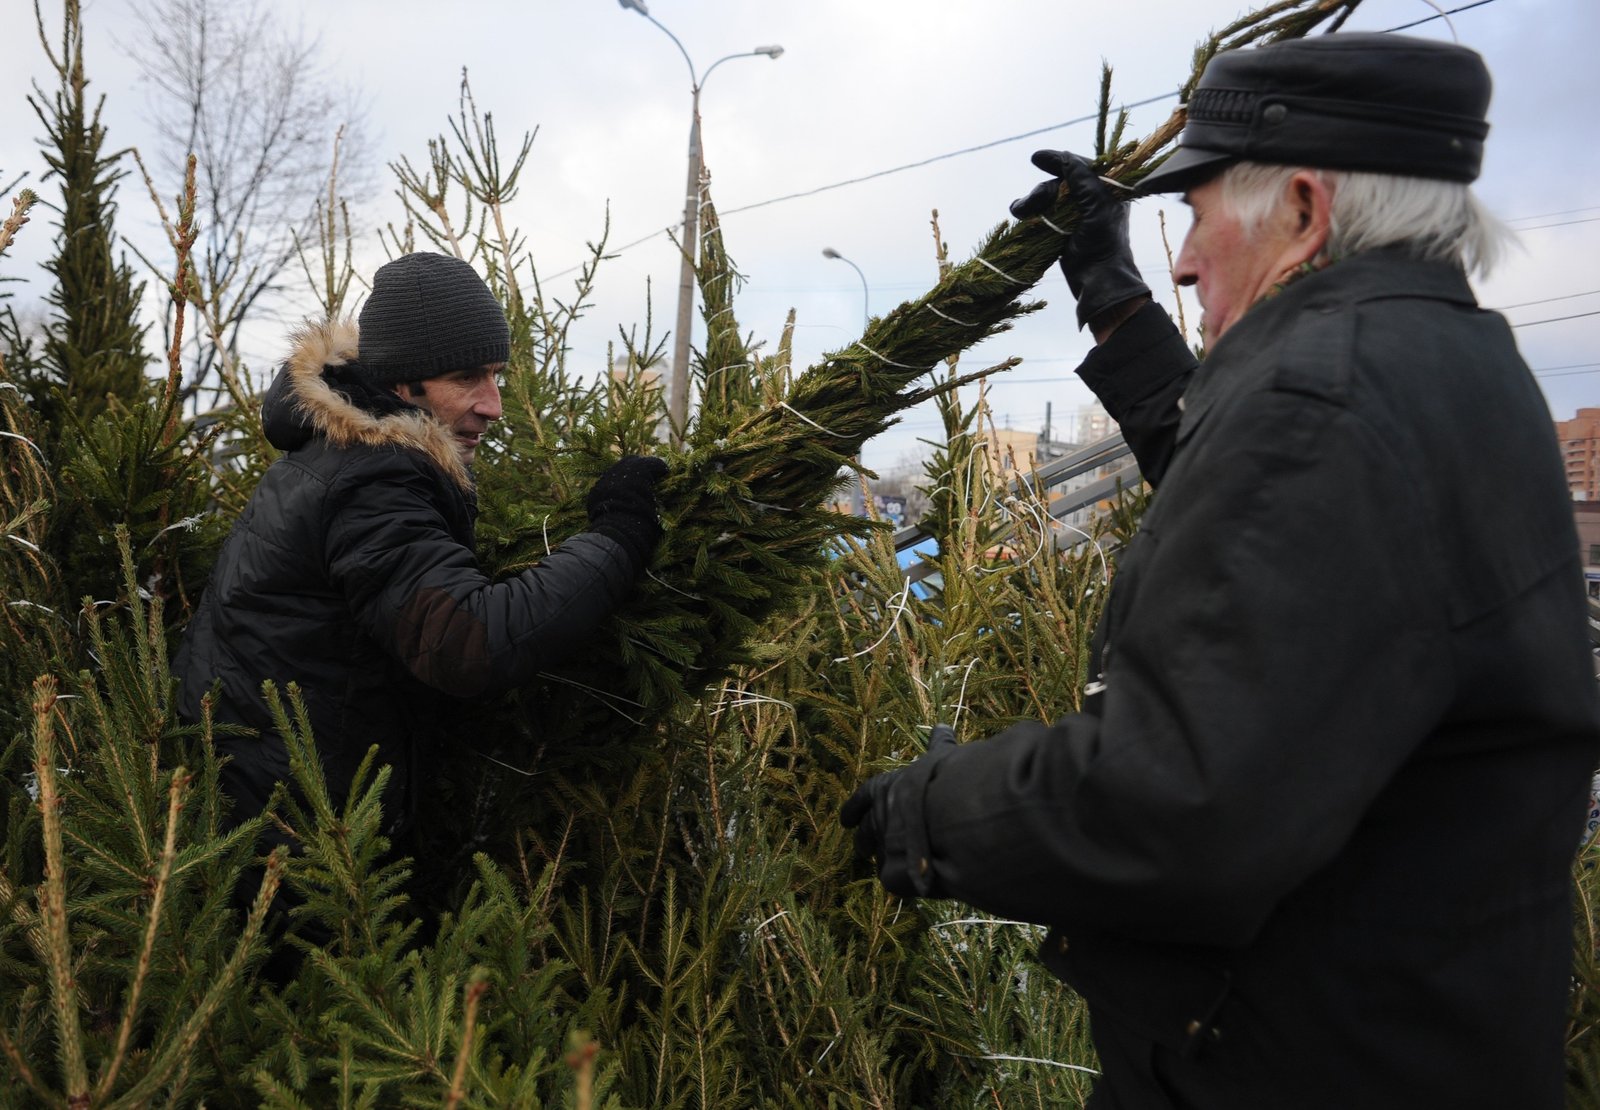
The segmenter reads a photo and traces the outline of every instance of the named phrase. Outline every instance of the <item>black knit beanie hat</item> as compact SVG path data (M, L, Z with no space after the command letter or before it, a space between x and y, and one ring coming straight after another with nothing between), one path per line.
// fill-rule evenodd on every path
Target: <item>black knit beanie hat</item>
M509 328L502 308L485 283L467 262L445 254L422 252L402 256L377 269L371 293L360 311L358 360L361 376L379 388L431 378L451 371L508 361L510 345Z

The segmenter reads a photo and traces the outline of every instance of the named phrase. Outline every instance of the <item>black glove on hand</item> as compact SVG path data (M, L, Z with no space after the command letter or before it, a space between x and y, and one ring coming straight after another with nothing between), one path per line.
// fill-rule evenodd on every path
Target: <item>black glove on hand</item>
M913 851L907 809L914 810L914 819L921 819L920 791L924 791L934 765L957 746L952 728L944 724L933 725L926 752L907 766L875 775L861 784L841 808L840 819L843 827L854 829L855 856L862 861L877 858L879 879L887 890L904 898L930 895L933 879L925 848ZM918 791L918 799L909 799L908 790ZM924 833L915 837L919 844L927 839Z
M1099 178L1083 157L1064 151L1040 150L1031 155L1034 166L1056 176L1009 206L1014 217L1021 219L1044 215L1055 206L1063 180L1079 214L1076 228L1063 245L1059 264L1077 303L1077 317L1080 329L1101 313L1128 300L1150 293L1134 262L1128 236L1127 204L1115 197L1112 188Z
M637 571L646 566L662 534L655 497L655 486L668 471L666 462L658 458L642 456L628 456L611 465L597 480L587 496L586 505L591 530L616 541L628 553Z

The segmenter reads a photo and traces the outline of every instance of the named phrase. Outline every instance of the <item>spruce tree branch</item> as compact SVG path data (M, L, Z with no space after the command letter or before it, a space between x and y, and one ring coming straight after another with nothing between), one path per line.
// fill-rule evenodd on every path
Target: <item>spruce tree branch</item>
M478 1007L483 995L488 991L489 983L480 976L470 984L466 993L462 1033L449 1092L445 1105L446 1110L457 1110L466 1095L465 1081L470 1061L475 1033Z
M56 1093L42 1083L24 1060L17 1045L7 1036L3 1028L0 1028L0 1050L15 1070L17 1076L25 1082L47 1104L54 1104L59 1101Z
M164 844L153 886L145 933L118 1032L115 1049L95 1092L96 1100L103 1100L108 1096L127 1055L130 1041L139 1009L143 987L150 971L151 961L176 851L176 838L180 814L189 777L183 768L179 766L173 773L169 788L169 803Z
M70 1106L87 1102L89 1086L79 1013L79 992L72 975L72 955L66 907L66 884L61 815L63 800L58 793L57 760L54 732L58 687L54 676L42 675L33 684L35 774L38 786L45 854L45 875L38 894L40 919L46 938L45 956L50 977L50 992L57 1033L57 1050Z
M31 189L22 189L12 199L12 212L0 225L0 254L2 256L13 240L15 235L30 219L28 212L39 198Z
M261 884L246 918L244 927L228 960L180 1029L155 1052L141 1078L109 1106L132 1108L145 1106L181 1069L186 1068L193 1049L229 995L233 985L256 948L267 911L282 880L286 850L279 846L267 859Z

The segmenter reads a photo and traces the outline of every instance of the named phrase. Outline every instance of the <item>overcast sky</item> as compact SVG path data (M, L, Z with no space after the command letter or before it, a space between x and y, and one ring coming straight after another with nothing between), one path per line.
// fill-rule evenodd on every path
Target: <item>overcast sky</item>
M749 280L736 305L742 327L775 345L788 308L797 309L796 360L806 365L859 336L865 306L876 316L926 290L937 276L929 217L935 208L953 259L961 261L1037 177L1027 158L1036 147L1092 149L1092 124L1055 127L1093 112L1102 58L1114 66L1116 98L1130 103L1170 93L1186 77L1196 41L1249 8L1235 0L973 0L648 0L650 12L679 38L701 75L721 57L779 43L784 56L735 58L717 67L702 91L703 142L729 251ZM508 146L521 131L539 128L515 215L549 290L560 291L610 209L614 258L601 269L597 303L573 337L575 367L600 368L619 326L643 325L648 278L658 330L672 326L679 255L663 231L681 218L691 86L686 60L663 31L612 0L341 0L276 0L282 18L320 37L324 57L363 91L377 164L405 155L418 162L454 112L462 67ZM1496 81L1481 197L1520 231L1523 248L1478 290L1485 305L1505 308L1558 419L1600 402L1600 11L1596 0L1491 0L1406 33L1458 40L1484 54ZM990 396L997 422L1036 431L1050 406L1057 430L1093 399L1070 372L1088 347L1075 329L1063 280L1053 272L1036 291L1051 307L967 356L971 369L1017 354L1027 361L996 380ZM139 30L125 0L86 0L87 71L106 104L110 146L149 145L146 93L124 47ZM14 11L0 42L0 89L6 109L0 136L0 185L26 169L39 187L38 122L24 101L30 82L48 73L23 0L9 0ZM1147 199L1134 206L1135 253L1160 300L1173 303L1158 226L1163 211L1175 252L1188 223L1187 210L1170 199ZM868 466L890 467L938 429L932 413L917 411L866 449ZM1424 0L1367 0L1347 29L1384 30L1434 14ZM0 272L40 282L33 263L48 250L50 213L41 214ZM132 180L122 188L120 231L152 243L150 202ZM357 211L369 227L401 216L383 174ZM1129 134L1144 135L1171 112L1173 98L1134 111ZM995 146L837 188L824 187L986 144ZM365 271L385 257L375 233L358 244ZM266 364L284 353L274 338L260 338L253 360ZM847 263L822 257L829 246L859 266L868 288Z

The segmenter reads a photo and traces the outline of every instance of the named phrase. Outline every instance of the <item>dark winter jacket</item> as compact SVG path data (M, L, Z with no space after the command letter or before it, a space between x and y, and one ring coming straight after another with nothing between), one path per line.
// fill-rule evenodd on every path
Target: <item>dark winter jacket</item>
M474 556L475 494L449 431L426 413L387 395L367 396L352 382L329 384L356 355L356 333L346 326L306 331L263 403L263 423L274 445L288 452L270 467L227 540L177 658L181 717L197 721L203 695L220 680L213 716L219 722L247 726L256 736L218 738L218 748L232 760L223 777L238 819L258 813L275 781L289 779L286 751L261 694L262 681L299 685L334 799L341 799L370 744L394 770L385 804L389 819L403 819L410 807L411 769L421 745L438 741L459 701L514 688L592 633L628 592L635 572L628 555L610 538L586 532L560 545L542 563L500 583L485 577Z
M1055 725L1023 724L937 760L907 792L909 833L925 847L934 893L1053 927L1041 954L1087 1000L1104 1069L1095 1108L1554 1108L1562 1105L1564 1024L1571 953L1569 878L1600 738L1577 539L1548 409L1501 316L1479 309L1460 269L1372 251L1306 277L1246 313L1197 368L1161 311L1150 305L1094 353L1082 372L1119 419L1158 489L1138 533L1120 560L1106 618L1099 694Z

